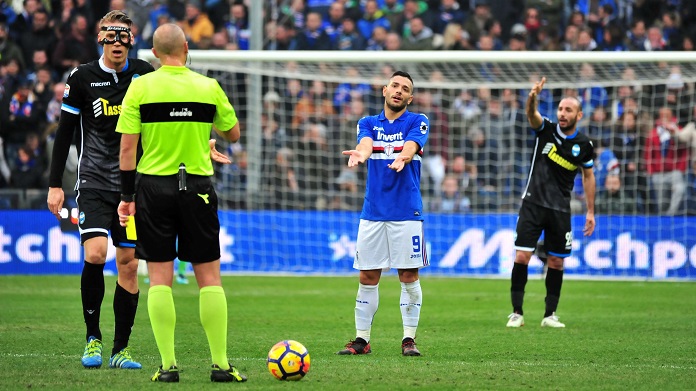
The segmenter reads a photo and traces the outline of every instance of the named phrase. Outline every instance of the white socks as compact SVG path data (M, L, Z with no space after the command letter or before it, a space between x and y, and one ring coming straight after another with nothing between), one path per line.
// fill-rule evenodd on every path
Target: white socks
M404 338L411 338L415 339L417 326L418 326L422 301L422 292L419 280L411 283L405 283L401 282L400 311L401 309L404 332Z
M357 292L355 311L356 336L369 342L372 322L379 305L379 292L378 290L379 284L375 285L367 285L359 284L358 294Z
M379 284L375 285L366 285L360 284L356 299L355 314L356 336L369 342L371 330L372 322L379 305ZM401 283L400 308L402 316L404 334L404 338L409 337L415 339L417 327L419 322L422 299L422 292L419 280L411 283Z

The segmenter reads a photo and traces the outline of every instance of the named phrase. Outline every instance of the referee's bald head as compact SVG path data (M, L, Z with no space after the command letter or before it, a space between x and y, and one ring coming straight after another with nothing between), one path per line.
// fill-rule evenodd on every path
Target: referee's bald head
M184 31L177 25L172 23L167 23L157 28L153 36L153 46L159 55L172 56L185 55L187 51L186 44L186 39Z

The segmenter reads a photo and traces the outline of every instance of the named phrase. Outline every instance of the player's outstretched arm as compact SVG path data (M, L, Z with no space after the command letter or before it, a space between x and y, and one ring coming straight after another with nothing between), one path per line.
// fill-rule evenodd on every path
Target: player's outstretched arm
M47 198L47 203L49 211L60 220L60 214L64 201L64 193L62 187L62 179L75 129L79 122L79 116L62 110L58 128L56 132L53 148L52 158L50 163L49 186L49 190Z
M528 97L526 104L526 111L529 122L533 129L537 129L543 124L543 119L541 115L538 110L538 97L539 93L543 90L543 87L546 81L546 77L542 77L541 81L537 82L530 91Z
M364 163L367 159L372 153L373 145L373 140L368 137L363 137L359 143L354 150L347 150L342 152L343 155L349 155L348 167L354 167L359 164Z
M587 207L586 220L583 232L584 236L591 236L595 228L595 220L594 215L596 182L592 166L589 168L584 168L582 171L583 186Z

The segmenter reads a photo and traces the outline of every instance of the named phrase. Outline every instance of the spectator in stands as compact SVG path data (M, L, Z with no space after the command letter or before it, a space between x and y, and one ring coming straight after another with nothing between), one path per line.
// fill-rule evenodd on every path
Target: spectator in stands
M11 175L11 187L21 189L35 189L44 188L45 186L43 175L43 169L33 151L29 146L25 145L18 149L17 156Z
M418 94L414 96L414 108L411 110L424 114L429 120L430 126L438 131L431 132L428 141L428 153L422 160L423 168L430 179L430 186L424 186L424 190L429 191L431 195L436 193L440 188L445 175L446 168L449 160L450 147L449 142L450 138L449 117L442 108L433 102L433 95L430 90L424 89Z
M631 30L627 33L626 42L626 46L628 50L635 51L645 51L645 44L647 40L646 29L644 21L639 19L635 19L631 25Z
M357 68L349 65L345 71L345 83L341 83L336 87L333 99L334 107L338 113L342 113L345 106L346 105L353 100L363 100L364 97L370 94L371 90L370 85L365 83L353 82L353 80L359 79L360 75Z
M408 33L409 24L408 22L416 16L421 18L426 26L435 26L437 18L433 11L430 10L426 1L420 0L406 0L404 3L404 9L402 22L402 26L392 26L392 30L396 32L402 36Z
M617 24L611 24L604 29L602 43L597 46L596 51L627 51L623 38L624 36L623 31Z
M251 34L249 24L247 7L242 3L231 3L229 19L224 25L230 46L226 46L228 50L249 50L249 46Z
M644 51L659 51L670 50L663 36L662 29L657 26L653 26L648 29L647 34L647 38L644 42Z
M597 48L597 44L592 35L592 31L588 28L583 28L578 31L578 36L575 48L576 51L592 51Z
M571 24L571 25L566 26L565 31L561 45L561 49L565 51L575 51L577 48L577 41L580 29L580 28L575 25Z
M331 188L330 165L330 161L327 136L327 128L324 124L318 123L309 123L304 126L304 131L298 147L295 151L298 158L302 163L301 169L302 173L298 182L303 195L306 209L325 209L328 201L326 196Z
M542 27L542 23L540 11L536 8L529 5L529 2L527 2L527 7L528 7L525 11L524 18L522 22L524 25L528 33L528 46L533 47L538 47L537 34L538 30Z
M331 47L331 40L324 30L321 28L322 24L322 18L320 14L315 12L310 12L307 16L305 29L299 32L296 37L297 44L296 49L299 50L329 50Z
M492 18L489 6L487 0L476 0L473 14L468 16L463 25L463 29L469 33L472 42L477 42L480 36L486 33L485 27L487 22Z
M458 179L456 175L449 174L444 179L437 195L430 205L430 210L434 212L447 213L463 213L471 211L471 200L460 191Z
M16 60L19 66L21 71L26 70L26 65L22 51L18 45L10 38L8 26L5 22L0 22L0 59L4 62L12 60Z
M682 33L680 27L680 23L678 15L675 12L669 11L662 13L661 19L662 23L662 31L663 37L669 50L678 50L681 44L682 40Z
M27 69L27 76L30 80L35 81L36 79L36 72L41 69L45 69L48 70L51 80L57 80L58 76L53 69L49 61L49 57L44 49L34 51L33 55L31 60L29 69Z
M367 42L363 36L356 30L356 25L354 20L350 18L344 18L342 22L342 27L340 33L336 38L335 45L332 49L339 50L365 50L367 46Z
M410 20L410 30L408 34L404 36L403 40L400 47L403 50L433 50L434 46L433 45L434 34L430 27L425 26L419 17L415 17Z
M596 185L596 194L599 194L605 191L604 186L606 177L610 175L620 175L620 163L611 148L607 148L610 142L603 143L599 140L594 138L592 140L595 150L594 169ZM584 196L582 180L582 176L580 174L576 176L575 188L575 193Z
M21 144L25 142L28 133L39 132L39 127L41 115L40 110L37 106L38 102L33 91L33 84L29 79L24 79L19 82L17 91L11 97L9 101L9 109L7 113L8 116L3 126L6 136L5 140L9 144Z
M367 44L366 50L370 50L377 51L385 50L387 37L389 33L387 29L381 26L376 26L372 32L372 36L368 39Z
M659 115L654 128L647 140L644 155L645 162L656 202L656 207L655 211L661 214L674 215L679 213L686 190L686 172L689 159L688 155L689 150L687 145L674 136L682 130L678 125L672 110L668 107L664 107L658 110Z
M368 39L373 36L373 30L377 27L383 27L386 31L390 31L391 26L388 19L384 15L384 13L380 10L376 1L374 0L366 0L364 7L364 12L361 18L357 22L358 31L360 32L362 36Z
M545 25L556 29L560 29L564 21L564 0L526 0L526 4L528 10L534 8L537 12L537 21L535 22L529 18L531 14L527 13L527 18L525 24L529 23L533 24L538 23L538 27ZM531 34L533 29L532 29L527 26Z
M44 67L37 70L33 82L34 83L33 92L37 101L37 110L40 112L45 112L49 102L53 96L53 81L51 78L50 68ZM41 124L45 122L43 118L39 119Z
M579 29L587 26L585 14L578 10L574 10L571 14L568 20L567 26L575 26L579 31Z
M34 13L41 7L41 5L38 0L23 0L23 7L16 17L14 21L10 27L10 32L12 39L16 40L25 32L30 30L33 20Z
M363 194L364 190L360 189L358 176L356 168L342 167L340 174L335 181L337 188L332 194L328 207L331 210L349 210L353 211L360 210L364 198Z
M527 32L525 27L521 24L517 24L513 26L506 50L513 51L527 51Z
M302 30L305 26L305 17L306 13L304 0L291 0L289 4L285 3L280 11L290 20L290 24L286 27L293 28L296 30Z
M272 186L271 198L268 202L270 208L286 210L291 209L301 209L302 198L300 193L299 178L295 164L295 156L293 151L289 148L280 148L276 153L275 172L272 178Z
M196 47L207 44L204 40L210 41L214 33L214 26L207 15L202 10L201 0L187 0L186 7L186 18L178 23L183 30L189 43Z
M329 97L325 82L318 80L314 80L311 85L306 94L301 97L294 108L294 116L292 122L292 127L295 133L310 123L322 123L328 127L329 121L335 114L332 99Z
M88 26L87 19L84 15L76 14L70 19L70 29L68 33L59 40L53 54L52 62L59 72L63 73L71 70L79 64L90 62L99 58L99 54L97 48L97 44L92 38L88 36Z
M473 199L474 209L481 211L495 211L498 207L498 200L497 194L499 190L499 182L498 171L500 164L499 145L497 140L492 138L488 138L484 131L475 127L470 129L468 137L465 142L464 151L464 157L466 161L476 162L475 178L477 192Z
M391 32L386 35L384 50L389 51L395 51L402 50L402 41L398 34L394 32Z
M588 26L593 32L593 37L598 45L603 45L606 30L612 25L616 25L614 7L610 4L600 4L597 9L597 13L590 13L588 20Z
M588 129L586 134L591 138L596 140L601 144L607 144L612 136L611 120L606 110L603 106L597 106L592 112L590 116Z
M327 15L331 8L331 6L334 2L334 0L306 0L307 6L307 12L314 12L319 13L322 17Z
M446 26L443 36L443 43L441 49L446 50L468 50L472 49L468 32L462 29L462 25L455 23L451 23Z
M264 47L264 50L295 50L296 46L296 42L294 38L295 33L293 28L283 23L269 22L268 27L269 35L275 38L268 41Z
M607 91L600 83L596 81L596 75L594 65L586 62L581 65L580 68L577 83L583 86L577 89L578 98L579 98L582 104L582 108L585 116L591 116L595 108L608 106L609 96Z
M607 176L603 185L604 191L597 194L596 207L597 214L612 215L619 215L631 213L642 212L642 205L638 204L636 200L632 198L624 192L621 182L620 176L615 174L611 174Z
M478 116L482 113L482 109L479 105L477 100L471 90L467 89L463 89L460 93L454 100L453 107L456 111L461 117L465 121L472 121L478 118ZM459 143L454 147L459 149Z
M60 117L62 102L63 97L65 88L65 82L59 82L54 85L52 90L53 94L52 99L48 102L46 110L46 120L49 124L54 123L58 123Z
M401 35L403 34L403 26L405 21L404 12L404 5L402 0L383 0L383 4L381 10L389 22L391 27L391 30Z
M340 36L343 31L344 19L351 19L345 17L345 7L341 1L335 1L330 4L328 11L328 17L324 19L321 28L330 38L332 47L336 45L338 37Z
M454 23L463 25L468 17L468 9L463 9L456 0L441 0L438 8L436 12L437 16L435 22L432 26L435 33L441 34L445 31L447 24ZM487 7L488 5L485 0L475 0L476 7L482 6Z
M30 29L22 33L19 39L19 44L23 51L24 60L27 64L31 62L35 51L42 50L46 52L49 57L49 59L57 40L54 29L49 26L50 17L47 11L40 7L36 12L34 12Z
M9 187L11 179L11 170L7 161L5 157L5 153L4 142L2 137L0 137L0 189ZM0 206L5 207L7 206L0 203Z

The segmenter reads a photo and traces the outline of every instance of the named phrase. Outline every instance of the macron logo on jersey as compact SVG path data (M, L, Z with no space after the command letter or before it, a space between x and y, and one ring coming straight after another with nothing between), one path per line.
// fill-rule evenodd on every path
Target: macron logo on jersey
M99 87L110 86L110 82L108 81L104 81L106 82L94 82L90 83L90 86L93 87Z

